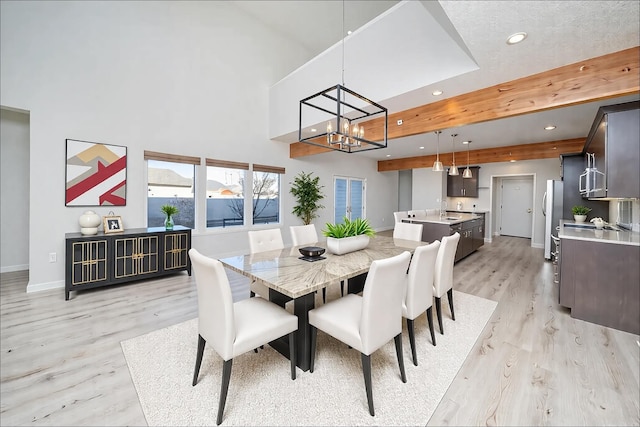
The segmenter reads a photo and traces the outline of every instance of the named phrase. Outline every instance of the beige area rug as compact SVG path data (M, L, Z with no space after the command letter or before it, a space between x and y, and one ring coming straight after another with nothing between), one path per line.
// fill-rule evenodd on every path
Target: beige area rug
M393 340L372 355L373 391L376 417L369 416L361 364L360 354L319 331L314 374L297 370L297 380L291 381L289 361L267 345L257 353L249 352L234 359L228 396L222 425L308 426L327 425L345 426L372 425L415 426L426 425L496 307L496 302L455 291L454 300L457 321L451 321L447 301L443 298L444 335L440 334L434 313L437 346L432 346L425 314L415 321L419 367L413 366L406 325L404 321L403 341L404 359L408 383L401 382ZM122 342L122 348L148 424L155 426L186 426L215 425L223 361L211 348L206 347L197 386L191 386L197 347L197 319L188 321Z

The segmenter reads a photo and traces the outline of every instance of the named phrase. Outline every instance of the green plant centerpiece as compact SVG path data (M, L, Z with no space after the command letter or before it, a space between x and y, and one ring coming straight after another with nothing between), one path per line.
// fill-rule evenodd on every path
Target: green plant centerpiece
M375 231L371 226L367 219L359 218L352 221L344 216L343 222L335 224L327 223L326 229L322 231L323 235L327 237L327 248L329 252L339 255L358 250L363 249L369 244L369 238L375 236Z
M585 221L587 215L592 209L585 206L580 205L576 205L572 207L572 213L574 217L575 222L580 223Z
M166 204L161 206L161 210L166 216L164 224L166 230L173 230L174 222L172 217L176 215L180 212L176 206L168 204Z
M290 189L290 193L295 196L297 205L294 207L292 213L301 219L305 225L309 225L313 219L319 216L315 213L320 209L325 207L318 202L324 198L322 191L323 186L319 185L319 177L312 177L312 173L300 172L295 178Z

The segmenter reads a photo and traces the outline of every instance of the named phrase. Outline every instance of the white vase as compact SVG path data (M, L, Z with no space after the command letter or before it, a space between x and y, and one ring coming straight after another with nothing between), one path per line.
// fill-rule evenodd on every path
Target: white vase
M101 217L93 211L88 210L84 212L79 218L79 222L81 234L86 235L93 235L97 234L99 226L101 222Z
M369 243L369 236L363 235L354 236L343 238L339 238L327 237L327 248L329 252L338 255L340 255L359 250L363 249L367 247Z
M585 215L574 215L574 219L576 223L581 223L585 222L587 216Z

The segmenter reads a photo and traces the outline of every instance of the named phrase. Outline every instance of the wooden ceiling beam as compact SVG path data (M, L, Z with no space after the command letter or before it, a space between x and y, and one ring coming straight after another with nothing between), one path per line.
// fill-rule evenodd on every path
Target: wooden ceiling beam
M388 123L396 123L399 119L403 120L403 126L389 126L388 139L393 139L461 126L536 112L637 93L640 91L640 45L632 48L586 60L447 99L416 107L389 115ZM297 142L290 145L290 159L331 151L324 148ZM377 142L383 139L383 119L375 119L364 123L367 138Z
M587 138L572 139L510 146L475 150L469 151L469 165L478 165L487 163L556 158L562 154L581 153ZM431 168L436 159L436 155L424 156L378 161L378 172L382 172L423 168ZM458 168L467 166L467 152L462 150L456 154ZM440 160L446 168L452 164L453 157L452 153L440 153Z

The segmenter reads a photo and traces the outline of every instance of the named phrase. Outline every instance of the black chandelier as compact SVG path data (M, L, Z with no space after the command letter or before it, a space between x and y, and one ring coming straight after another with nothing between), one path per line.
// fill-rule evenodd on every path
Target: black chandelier
M299 131L298 138L300 142L349 153L379 149L387 147L387 132L388 112L386 108L347 88L343 85L338 84L323 91L306 98L300 101L299 118ZM382 142L366 139L364 121L374 119L380 117L384 117ZM323 125L311 126L306 127L302 124L307 121L313 123L323 123ZM306 111L311 120L303 115Z
M299 101L299 127L298 138L300 142L349 153L379 149L387 147L387 135L388 113L386 108L347 88L344 83L345 33L344 22L345 4L343 0L342 11L342 84L338 84ZM374 141L366 138L364 122L384 116L382 141Z

